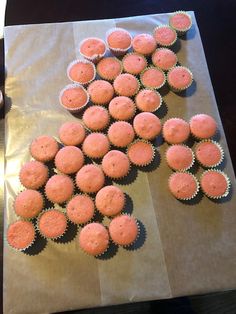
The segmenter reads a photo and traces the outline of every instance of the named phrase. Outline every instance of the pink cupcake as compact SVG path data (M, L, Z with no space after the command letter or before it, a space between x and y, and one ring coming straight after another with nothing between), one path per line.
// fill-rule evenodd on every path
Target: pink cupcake
M106 186L101 189L97 194L95 199L95 203L97 208L103 215L110 216L114 216L120 213L124 207L125 203L125 195L121 189L113 185L109 186Z
M37 216L42 209L43 209L44 201L42 195L37 191L28 189L23 191L19 193L15 200L14 205L14 209L16 214L21 217L25 219L31 219Z
M169 178L168 184L170 192L171 192L174 197L180 200L188 200L192 199L198 194L199 188L199 184L195 176L188 172L174 172Z
M165 75L163 71L157 68L153 67L148 67L141 73L140 80L142 84L145 88L154 89L159 89L165 84L166 80L166 79Z
M173 29L168 25L160 25L154 29L154 31L153 35L155 39L157 44L161 46L168 47L172 46L176 41L177 39L177 34L175 30Z
M92 38L87 38L83 40L80 44L79 51L82 56L90 61L91 61L94 63L98 62L104 56L106 52L106 46L104 42L104 41L99 38L91 37Z
M79 59L70 63L67 69L67 75L70 80L75 83L78 83L82 85L85 85L91 82L95 79L96 74L96 70L94 65L93 63L86 60L79 60Z
M131 46L131 42L132 38L129 32L122 28L113 28L109 30L106 35L106 41L108 46L112 53L118 56L123 55L129 50Z
M71 174L76 172L83 166L84 162L84 156L82 152L78 147L74 146L68 146L61 148L58 152L55 158L55 164L57 169L62 173L67 174Z
M110 119L108 111L103 107L101 106L92 106L85 110L85 111L83 115L83 121L84 123L90 130L95 131L100 131L104 129L108 126Z
M117 179L125 177L128 173L130 168L130 163L128 157L123 152L116 150L111 150L103 157L102 164L102 168L104 172L108 177L112 178Z
M112 117L116 120L122 120L124 121L129 120L134 116L136 111L136 107L133 101L129 98L125 96L119 96L114 98L113 98L109 104L109 112Z
M107 249L109 244L109 235L107 230L102 224L94 222L95 223L92 223L88 224L81 229L78 239L80 248L86 253L93 256L99 256L103 254Z
M96 80L89 85L88 89L87 89L90 96L91 100L94 104L103 105L104 105L110 102L113 97L114 91L114 90L111 84L108 82L104 80Z
M95 193L97 192L104 186L105 180L104 174L100 167L97 166L92 164L88 164L84 166L77 172L76 177L76 184L81 191L85 193Z
M142 55L137 53L129 53L124 56L123 61L122 59L124 71L131 74L136 75L140 74L146 67L147 66L147 62L146 58Z
M77 84L69 84L60 92L59 97L59 101L62 107L73 113L76 113L85 108L89 101L89 95L85 89L81 85Z
M183 11L177 11L170 16L169 21L169 25L176 31L178 35L182 35L186 33L191 27L192 25L192 21L191 17L187 12Z
M35 231L34 226L31 222L27 221L23 221L19 220L9 225L9 226L7 230L7 241L10 246L14 249L19 251L23 251L28 248L34 243L35 239Z
M217 130L217 124L214 118L209 115L205 114L197 114L191 118L189 124L190 124L190 128L192 135L198 139L206 139L210 138L214 136Z
M135 36L132 41L132 46L135 52L145 55L149 55L153 53L156 48L156 44L155 40L153 36L149 34L139 34Z
M224 154L223 150L219 143L216 142L211 140L204 140L199 143L196 146L195 150L196 158L199 163L205 167L215 167L221 164Z
M113 241L115 243L122 246L126 246L130 245L135 242L136 239L139 233L139 228L136 220L134 217L127 215L122 215L115 217L111 222L109 226L109 231L111 238Z
M210 198L215 199L219 199L228 195L230 186L230 181L226 174L224 172L217 170L208 170L204 172L203 171L202 177L201 175L200 182L201 188L206 195Z
M153 90L147 89L142 89L136 96L135 101L138 108L139 109L142 111L147 112L154 112L158 109L159 109L162 103L162 98L159 92Z
M66 214L70 221L76 224L83 224L87 223L91 220L94 215L95 210L95 206L93 201L89 196L85 195L76 195L69 201L66 207Z
M168 71L169 70L173 67L176 66L178 60L176 54L171 50L167 48L158 48L152 55L152 63L158 68L164 71Z
M65 233L67 229L67 220L65 214L56 209L53 209L42 212L37 219L37 228L39 232L44 238L51 239L57 239L63 236Z
M123 96L131 97L135 95L138 91L140 86L138 81L136 77L128 73L124 74L120 74L115 80L113 84L115 91L118 95Z
M82 124L78 122L66 122L60 127L59 132L59 137L61 141L64 145L72 146L76 146L81 144L83 141L86 135L85 130Z
M179 171L185 171L191 168L194 162L194 155L192 149L187 146L182 144L175 144L177 145L172 145L167 149L166 154L166 159L168 166L174 170Z
M19 178L22 185L28 189L38 189L44 185L48 179L48 167L46 166L42 163L38 161L32 161L25 163L22 167L20 171Z
M116 146L119 147L125 147L130 144L133 140L135 135L134 132L132 125L127 122L123 121L117 121L110 126L108 132L108 137L111 143Z
M42 135L33 140L30 146L30 152L33 158L37 160L42 162L46 162L52 160L55 156L59 148L57 141L52 137L50 136Z
M101 78L111 81L115 79L122 71L122 64L120 60L114 57L109 57L101 59L97 65L97 72Z
M153 139L160 134L161 130L161 122L159 118L155 115L149 112L143 112L141 113L140 113L134 118L133 125L135 131L138 136L146 140L151 140Z
M193 76L191 72L187 67L180 66L176 66L169 70L169 71L167 74L167 81L169 85L173 91L178 92L186 90L189 86L190 87L193 81Z
M74 187L72 179L69 176L65 175L53 175L48 181L45 187L45 193L48 200L54 203L58 203L60 204L70 199L73 193Z
M107 136L102 133L90 133L86 138L83 144L83 150L84 154L91 158L102 158L109 150L110 144L108 140Z
M180 144L184 142L189 138L190 132L190 128L188 123L182 119L178 118L171 118L166 121L163 126L163 136L165 140L165 141L171 144Z
M136 140L136 141L132 143L128 146L127 153L128 156L131 163L137 166L146 166L150 164L153 160L155 153L154 146L153 148L152 144L143 140Z

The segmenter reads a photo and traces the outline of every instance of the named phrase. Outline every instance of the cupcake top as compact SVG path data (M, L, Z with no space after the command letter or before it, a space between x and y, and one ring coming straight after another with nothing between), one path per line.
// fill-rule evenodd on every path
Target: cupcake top
M227 176L221 171L217 170L206 170L202 175L200 180L200 184L203 191L208 197L215 199L221 198L227 196L229 191L229 180Z
M170 192L178 199L183 200L189 200L193 198L197 195L199 189L198 182L194 176L190 173L186 172L175 172L170 176L168 184Z
M59 132L59 137L61 141L64 145L72 146L76 146L82 143L86 135L85 130L82 124L78 122L66 122L60 127Z
M91 98L91 100L93 103L103 105L109 103L113 96L114 92L112 85L108 82L104 80L96 80L90 84L88 88L88 92Z
M139 231L137 223L135 218L128 215L121 215L116 217L111 221L111 222L109 226L109 232L113 242L119 245L126 246L131 244L134 243L138 235Z
M146 142L142 140L136 140L135 142L130 144L127 151L127 154L132 164L139 166L145 166L151 163L154 157L154 149L151 143Z
M38 217L37 226L40 233L43 237L51 239L56 239L62 236L65 232L67 228L67 221L66 217L63 213L58 210L54 209L50 210L48 210L44 212Z
M155 66L165 71L167 71L169 70L176 65L177 61L178 61L177 58L176 54L171 50L167 48L159 48L153 53L152 57L152 61Z
M103 186L105 182L105 178L103 172L100 167L97 166L92 164L88 164L84 166L77 172L76 179L76 184L81 191L85 193L95 193L99 191Z
M82 152L78 147L74 146L65 146L59 150L55 158L55 164L57 169L61 172L65 174L71 174L76 172L83 166L84 162L84 157Z
M137 95L135 99L136 104L138 108L142 111L148 112L152 112L156 111L160 107L162 103L162 99L160 94L157 92L153 90L146 89L142 89Z
M75 195L69 202L66 207L66 213L70 221L71 221L76 224L83 224L89 222L92 218L94 214L95 208L94 202L93 201L89 196L85 195Z
M210 138L215 135L217 128L217 124L214 118L206 114L197 114L191 118L190 123L189 121L191 133L196 137L200 139L206 139Z
M30 146L30 152L33 158L34 158L39 161L44 162L46 162L52 160L55 156L57 152L59 149L58 143L57 142L53 137L45 135L43 135L38 137L33 140Z
M127 122L123 121L117 121L110 126L108 132L108 137L111 143L116 146L119 147L125 147L133 141L135 135L134 132L132 125Z
M102 133L90 133L86 138L83 144L83 151L85 154L86 155L91 158L102 158L109 150L110 145L108 140L107 136Z
M130 167L129 159L128 158L123 152L116 150L111 150L103 157L102 164L102 168L104 172L108 177L115 178L120 178L124 177L128 174Z
M93 63L86 60L76 60L72 62L71 62L68 67L67 70L67 75L69 79L76 83L82 84L87 84L94 80L96 74L96 70L94 65Z
M21 182L23 186L29 189L37 189L41 187L45 184L48 179L48 167L46 166L42 163L38 161L29 161L23 165L20 171L19 177Z
M102 224L93 222L95 223L92 223L88 224L81 229L78 239L80 248L85 252L90 255L94 256L98 256L105 252L107 250L109 243L109 235L107 230Z
M20 220L13 223L8 227L7 232L7 240L9 245L13 248L20 251L24 250L33 244L35 237L35 231L34 227L32 223L28 221L22 221Z
M45 191L47 199L50 201L54 203L62 203L70 199L73 193L74 187L72 179L69 176L65 175L53 175L48 181L45 187Z
M97 65L97 71L101 78L109 80L114 80L122 71L122 65L121 63L117 58L113 57L109 57L101 59Z
M132 41L132 46L135 52L145 55L149 55L153 53L156 48L156 44L155 40L153 36L149 34L139 34L135 36Z
M117 50L125 50L125 51L129 49L131 45L131 36L127 30L120 28L115 28L110 30L109 30L107 34L107 41L109 48L111 48Z
M188 138L190 134L190 128L188 123L182 119L178 118L171 118L166 121L163 126L163 136L166 141L171 144L179 144L185 142Z
M146 58L142 55L137 53L130 53L126 55L125 55L123 59L123 65L124 71L131 74L136 75L140 74L146 67L147 66L147 62Z
M134 116L136 109L134 102L129 98L125 96L118 96L114 98L113 98L109 104L109 112L113 118L117 120L121 120L125 121L130 119Z
M155 138L156 136L160 134L161 130L161 122L159 118L155 115L149 112L142 112L135 116L133 123L133 126L135 131L138 136L146 140L151 140Z
M170 86L171 87L177 90L182 91L186 89L192 84L193 78L191 71L187 68L182 66L176 66L169 70L168 74L167 75L167 81Z
M219 165L222 162L223 158L223 151L221 147L217 142L209 140L204 140L197 144L196 148L195 149L196 158L203 166L208 167L215 167Z
M160 25L154 29L154 33L153 35L155 39L157 44L161 46L167 47L171 46L175 43L177 39L177 35L176 31L169 26L167 25Z
M21 217L25 219L30 219L36 217L43 208L44 202L42 195L37 191L28 189L23 191L18 194L15 200L14 205L14 209L16 214Z
M165 83L166 82L166 78L164 72L161 70L157 68L153 67L149 67L143 71L140 78L141 82L146 88L157 89L161 88Z
M188 146L179 144L177 144L169 147L166 152L166 160L169 167L175 170L179 171L183 171L187 170L193 165L194 161L194 155L192 150Z
M80 47L79 49L81 54L85 57L91 60L93 60L97 58L98 57L103 57L106 51L106 46L103 40L102 40L98 38L86 38L80 43Z
M59 98L60 104L66 109L73 112L73 111L77 111L81 109L86 106L89 100L89 96L87 92L81 85L77 84L70 84L65 87L60 93Z
M132 75L128 73L124 74L120 74L115 80L113 85L116 93L121 96L125 96L130 97L134 96L138 91L139 89L139 83L135 76Z
M85 124L90 130L97 131L104 130L102 129L106 128L109 123L110 118L109 115L108 111L103 107L99 106L92 106L85 110L83 117L83 120Z
M184 32L188 31L191 27L192 25L192 21L190 15L183 11L178 11L171 15L169 22L170 26L178 32Z
M112 216L116 215L120 213L124 207L125 203L125 196L122 190L114 185L109 185L111 186L106 186L101 189L97 194L95 199L95 203L98 210L104 215L108 216Z

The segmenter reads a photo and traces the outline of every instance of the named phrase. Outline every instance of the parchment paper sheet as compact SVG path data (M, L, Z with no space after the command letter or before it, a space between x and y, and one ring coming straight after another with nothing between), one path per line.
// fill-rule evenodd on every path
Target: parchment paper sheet
M113 258L105 261L90 257L81 252L75 240L68 244L59 244L49 240L47 247L39 254L34 256L17 253L10 249L4 239L4 313L45 313L103 305L123 303L134 301L168 298L176 296L236 288L236 198L234 193L224 202L218 203L211 201L204 197L194 205L187 205L174 199L167 190L167 179L171 171L165 163L164 154L167 144L162 144L159 148L161 163L155 171L148 173L138 171L138 177L132 185L122 185L122 189L133 199L133 213L143 224L147 233L146 241L139 250L131 252L121 248ZM133 35L138 33L151 32L156 25L168 22L168 14L161 14L119 19L5 27L5 47L7 76L6 83L6 94L11 108L6 117L6 174L5 227L16 218L12 208L13 201L20 188L18 173L21 165L30 159L28 145L34 137L44 134L57 136L57 131L62 122L77 119L58 105L58 92L69 82L66 76L66 68L69 62L79 56L78 49L80 40L88 36L105 37L106 30L115 26L127 28ZM184 97L170 92L164 95L165 104L160 113L163 123L167 118L180 116L188 119L194 114L204 112L213 115L218 122L220 134L218 138L225 151L224 169L229 176L233 186L231 191L235 190L235 178L208 71L197 25L193 12L189 12L193 19L193 27L185 39L181 39L175 47L180 63L189 67L194 74L195 82ZM198 178L202 170L197 171Z

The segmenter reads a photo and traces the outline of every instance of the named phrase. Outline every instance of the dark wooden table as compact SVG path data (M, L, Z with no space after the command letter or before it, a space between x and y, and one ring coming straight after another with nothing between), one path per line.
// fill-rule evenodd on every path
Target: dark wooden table
M202 39L208 65L219 109L234 167L236 170L236 141L234 137L236 134L236 105L234 97L235 85L235 80L232 74L236 68L234 60L236 47L235 32L235 24L236 0L210 0L206 1L194 0L123 0L95 1L87 0L83 1L73 0L8 0L6 12L5 25L74 21L132 16L139 15L169 12L177 10L194 10L195 12ZM236 314L236 291L228 291L199 296L178 298L169 300L146 302L94 309L73 311L73 313L92 313L96 314L115 313L130 313L141 314L152 313L183 314L187 313L228 314ZM4 86L4 74L3 39L0 42L0 86ZM3 193L1 193L0 198L1 213L0 218L0 240L2 244L3 224ZM1 125L4 117L3 109L0 112ZM0 141L0 147L1 153L3 156L3 143ZM3 169L3 158L0 165ZM1 251L1 264L2 262L2 249Z

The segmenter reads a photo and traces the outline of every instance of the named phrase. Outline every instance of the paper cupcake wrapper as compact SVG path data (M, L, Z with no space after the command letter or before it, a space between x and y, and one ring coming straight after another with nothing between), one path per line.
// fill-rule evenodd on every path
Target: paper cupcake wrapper
M231 183L229 178L224 172L217 169L209 169L205 171L201 174L200 179L200 185L203 192L208 198L213 199L220 199L225 197L229 194ZM223 195L217 196L212 196L206 193L202 187L201 183L203 176L207 173L209 172L215 172L219 173L223 175L227 183L227 187L225 193Z
M157 65L153 62L153 56L157 50L164 50L168 49L172 51L174 53L172 50L166 47L159 47L153 52L152 57L152 62L155 67L163 71L164 72L168 72L171 68L175 67L178 62L178 58L176 54L175 53L176 58L176 62L173 66L168 69L163 69Z
M94 157L90 156L85 152L83 148L83 143L82 146L82 151L85 156L91 159L99 160L100 159L104 157L106 153L108 153L110 149L110 141L107 135L108 134L105 134L99 131L94 131L89 134L97 133L95 134L101 134L106 136L108 140L109 144L109 148L108 150L103 156L99 157Z
M112 28L106 32L106 43L111 52L116 56L121 56L123 55L131 48L132 44L132 38L129 32L122 28L118 28L114 27L116 28ZM129 46L125 49L117 48L113 48L109 46L108 40L108 36L115 31L118 31L116 30L121 30L125 32L129 36L131 40L129 41L131 42Z
M36 224L36 228L38 232L44 239L51 240L55 240L60 238L64 236L64 235L68 229L68 222L67 217L65 213L65 212L55 208L49 208L44 210L38 215ZM53 211L51 210L56 211L57 211L64 214L65 217L67 222L66 227L63 233L60 235L56 237L48 237L44 235L41 231L39 227L39 223L40 219L44 213L48 212L49 211Z
M73 83L78 84L85 86L92 82L95 78L96 76L96 69L94 63L91 62L87 60L81 59L77 59L73 61L68 65L67 70L67 76ZM94 74L92 79L84 83L82 82L76 81L71 78L69 73L71 68L76 64L78 63L82 63L87 64L93 65L92 66L94 70Z
M112 145L118 148L126 148L130 143L124 146L121 146L114 143L110 140L109 135L109 131L112 126L118 122L124 122L129 123L132 127L133 128L133 125L132 124L128 122L123 120L118 120L120 121L116 121L112 123L109 127L107 134L107 137L109 141L111 144ZM133 129L134 133L135 135L135 133L134 129Z
M136 55L143 59L144 59L146 64L144 70L147 67L148 63L148 62L145 56L139 53L135 52L129 52L131 53L127 53L123 58L122 61L122 65L125 73L127 73L131 74L135 76L140 74L143 71L136 73L132 73L126 70L124 65L124 61L128 56L132 55Z
M107 49L106 44L102 39L95 37L88 37L90 38L86 38L80 42L79 49L79 53L86 59L94 63L95 64L105 56ZM96 54L91 57L85 55L81 52L81 48L82 44L88 39L94 39L98 40L104 44L105 46L105 50L103 54Z
M152 113L157 111L161 106L163 102L163 99L160 93L157 91L153 89L147 88L140 90L140 92L144 90L150 90L154 92L158 95L160 99L160 103L154 110L150 111L144 110L137 105L137 103L136 99L138 95L138 93L135 97L135 103L138 109L142 112L150 112Z
M195 160L195 155L192 149L186 145L184 144L173 144L169 147L175 146L179 146L180 145L185 147L189 150L191 151L192 156L192 160L191 164L187 167L182 169L176 169L170 166L167 160L167 152L169 148L165 151L165 159L168 166L175 171L180 172L185 172L191 168L192 168L193 164L194 166Z
M114 90L117 96L125 96L131 98L129 97L134 97L139 91L141 86L140 82L137 76L133 75L134 74L130 74L131 75L134 77L135 77L136 80L138 84L137 88L134 94L130 95L127 96L127 95L120 94L114 87L114 83L113 86ZM129 74L128 72L123 74Z
M187 67L183 66L175 66L171 68L167 73L167 82L169 86L173 92L181 92L185 90L190 87L193 81L193 75L192 73ZM171 84L169 81L169 73L175 68L183 68L188 71L191 77L191 80L189 84L183 88L177 88L172 85Z
M72 113L77 113L84 109L87 105L90 99L90 97L87 91L82 85L73 83L75 84L69 84L63 88L60 92L59 97L59 102L62 107ZM68 89L72 88L76 88L78 87L82 88L85 93L86 93L87 97L86 103L83 106L75 108L67 108L69 107L64 106L61 99L64 92L65 91Z
M169 182L172 176L176 174L177 173L186 173L192 176L192 177L196 183L196 190L194 194L190 197L186 198L177 198L170 190L170 192L176 199L184 201L188 201L195 198L197 195L199 191L200 187L199 181L197 179L193 174L188 171L177 171L173 173L172 173L169 178L168 181L168 185L169 187Z
M118 118L111 114L110 109L109 112L110 115L114 120L119 121L123 121L128 122L136 115L137 109L135 102L130 98L130 100L132 100L134 110L132 116L131 116L127 119L126 120L122 119L118 119Z
M213 140L207 139L201 141L196 145L195 150L195 152L196 158L199 164L203 166L205 168L213 168L219 166L222 162L224 158L224 153L223 149L219 143ZM207 142L215 144L218 148L221 154L221 158L220 158L219 162L216 163L216 164L209 166L202 163L197 157L196 151L198 146L203 143L204 143Z
M165 85L166 81L166 76L163 70L157 67L153 66L150 66L146 68L141 72L140 77L141 84L147 89L153 89L151 90L160 89ZM142 78L144 74L147 70L149 70L150 69L156 69L163 73L164 79L163 83L158 86L152 87L144 84L142 80Z
M128 145L126 152L126 154L132 164L139 167L143 167L147 166L152 163L155 157L155 148L152 144L152 143L146 140L142 139L136 139L136 140L132 142L132 143ZM145 143L151 146L153 154L151 160L143 164L137 164L130 159L128 154L129 150L132 146L133 145L139 142Z
M153 34L155 39L155 33L157 29L164 28L169 28L174 31L176 36L175 37L175 38L171 43L167 44L159 43L161 42L157 41L157 44L163 47L169 47L173 46L176 42L178 37L177 38L177 34L175 30L168 25L166 24L158 26L155 28L154 29Z
M181 11L176 11L172 14L171 15L169 19L169 23L170 27L174 29L179 37L180 36L181 36L185 34L192 26L192 21L191 16L185 11L183 11L179 10ZM180 14L178 13L185 15L189 18L191 22L190 26L183 29L179 29L175 27L171 24L171 18L177 14Z
M108 77L110 76L105 76L103 73L102 75L100 71L99 73L98 66L96 66L96 70L98 74L102 79L107 80L111 82L115 80L115 78L119 75L123 72L123 65L122 63L118 58L114 57L107 57L110 58L114 59L119 62L120 66L121 66L120 73L114 78Z

